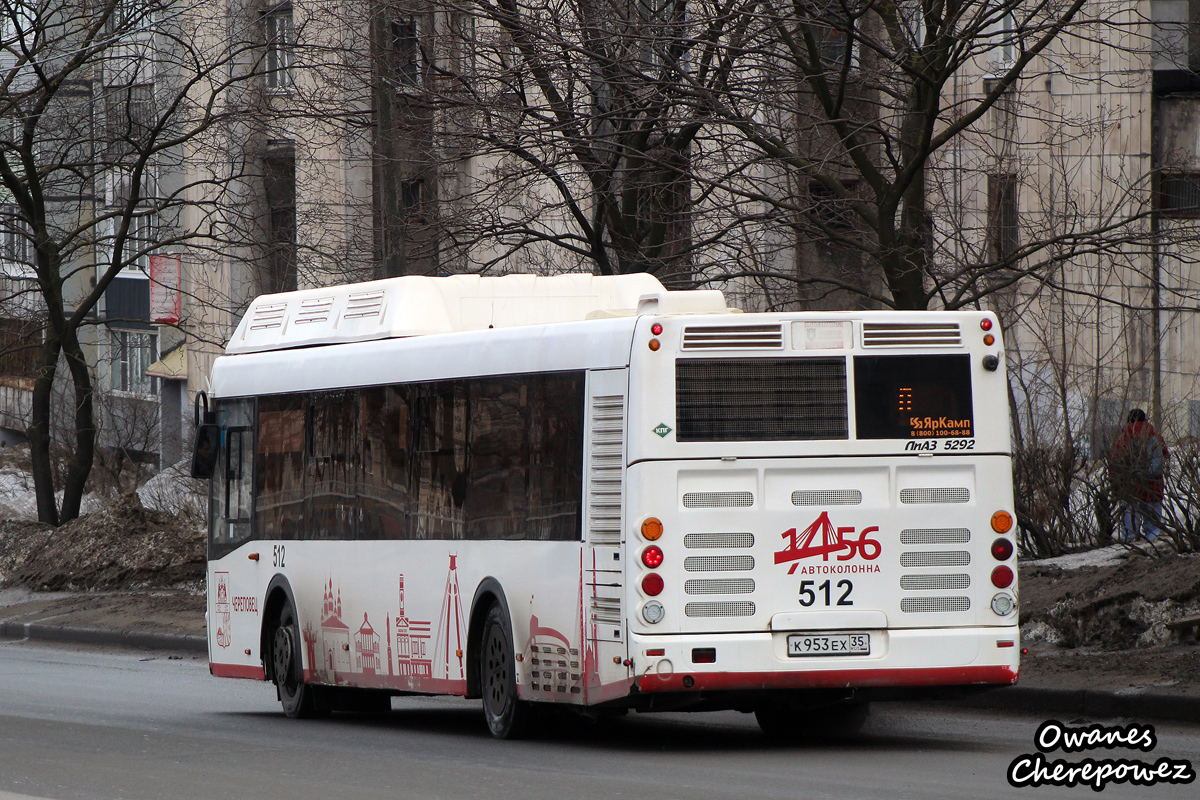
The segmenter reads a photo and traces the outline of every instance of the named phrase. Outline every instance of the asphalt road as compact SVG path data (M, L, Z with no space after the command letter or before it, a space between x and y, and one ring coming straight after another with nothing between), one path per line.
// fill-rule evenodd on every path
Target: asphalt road
M760 733L751 716L736 713L632 715L603 726L550 724L535 740L502 743L487 736L477 702L448 699L396 699L391 715L296 722L283 717L268 684L211 678L203 659L0 641L0 800L30 797L169 800L173 798L372 798L473 798L535 800L542 798L689 798L884 798L1091 797L1089 787L1011 788L1005 778L1010 763L1021 754L1034 753L1033 736L1041 719L935 706L877 705L862 735L853 741L801 746L775 746ZM1049 756L1073 761L1121 757L1152 763L1163 756L1200 763L1200 727L1159 725L1157 746L1150 754L1123 750ZM1200 784L1109 785L1103 797L1197 798Z

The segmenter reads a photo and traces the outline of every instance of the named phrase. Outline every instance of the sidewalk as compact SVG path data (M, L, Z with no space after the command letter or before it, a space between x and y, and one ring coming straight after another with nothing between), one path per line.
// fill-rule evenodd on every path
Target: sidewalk
M1023 656L1021 684L952 701L970 707L1029 712L1050 716L1110 718L1123 717L1142 722L1179 721L1200 724L1200 646L1113 652L1040 647ZM59 593L34 593L21 589L1 589L0 594L0 638L34 640L197 653L207 653L204 617L205 599L201 596L167 592ZM1138 677L1153 672L1141 666L1153 660L1159 672L1165 658L1179 679L1146 685L1138 683Z

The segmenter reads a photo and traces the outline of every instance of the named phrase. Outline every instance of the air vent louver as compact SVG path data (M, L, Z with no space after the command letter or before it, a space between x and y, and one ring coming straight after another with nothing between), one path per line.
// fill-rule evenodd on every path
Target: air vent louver
M329 313L333 306L334 298L330 296L326 297L307 299L302 301L293 323L298 325L303 324L328 322Z
M353 319L377 316L381 313L384 293L381 289L373 292L353 293L349 295L346 308L342 314L342 319Z
M901 611L907 613L930 613L963 612L970 610L970 599L966 597L920 597L916 598L905 598L901 600Z
M960 326L956 323L880 323L864 322L863 327L863 348L877 348L944 347L962 345Z
M743 326L689 326L684 329L682 349L686 350L737 349L780 349L783 345L782 329L780 325L747 325Z
M753 505L754 500L752 492L747 491L735 491L731 492L688 492L684 493L682 501L685 508L749 507Z
M249 330L262 330L282 327L287 307L287 303L276 303L278 304L260 305L254 309L254 314L249 326Z
M939 590L960 590L970 588L970 576L966 574L948 574L946 575L910 575L902 576L900 583L902 589L910 591Z
M684 547L690 549L715 549L738 548L748 548L754 546L754 537L752 533L694 533L686 534L684 538Z
M742 601L721 602L694 602L685 604L685 614L689 617L741 617L754 615L756 609L754 602Z
M796 506L831 505L857 505L862 503L862 492L858 490L798 490L791 493L791 503Z
M900 503L905 504L925 504L968 503L970 499L970 489L963 487L936 487L934 488L916 488L902 489L900 493Z

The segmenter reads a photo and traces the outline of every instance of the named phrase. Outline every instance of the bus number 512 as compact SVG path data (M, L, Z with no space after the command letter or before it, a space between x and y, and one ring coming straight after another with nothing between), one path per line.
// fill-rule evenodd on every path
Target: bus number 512
M818 593L822 593L825 606L835 605L840 606L846 606L853 605L853 601L849 599L853 586L850 580L843 579L836 584L836 589L843 590L835 603L831 603L831 580L826 580L816 587L815 592L812 587L817 583L812 580L805 580L801 581L799 592L800 596L799 601L802 606L807 607L812 606L818 599Z

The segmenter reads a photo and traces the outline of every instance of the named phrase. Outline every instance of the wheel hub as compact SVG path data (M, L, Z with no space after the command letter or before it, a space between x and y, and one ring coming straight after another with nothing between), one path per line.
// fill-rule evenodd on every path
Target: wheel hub
M293 643L291 629L281 626L276 629L274 638L272 658L274 671L275 682L279 684L291 683L292 673L292 665Z

